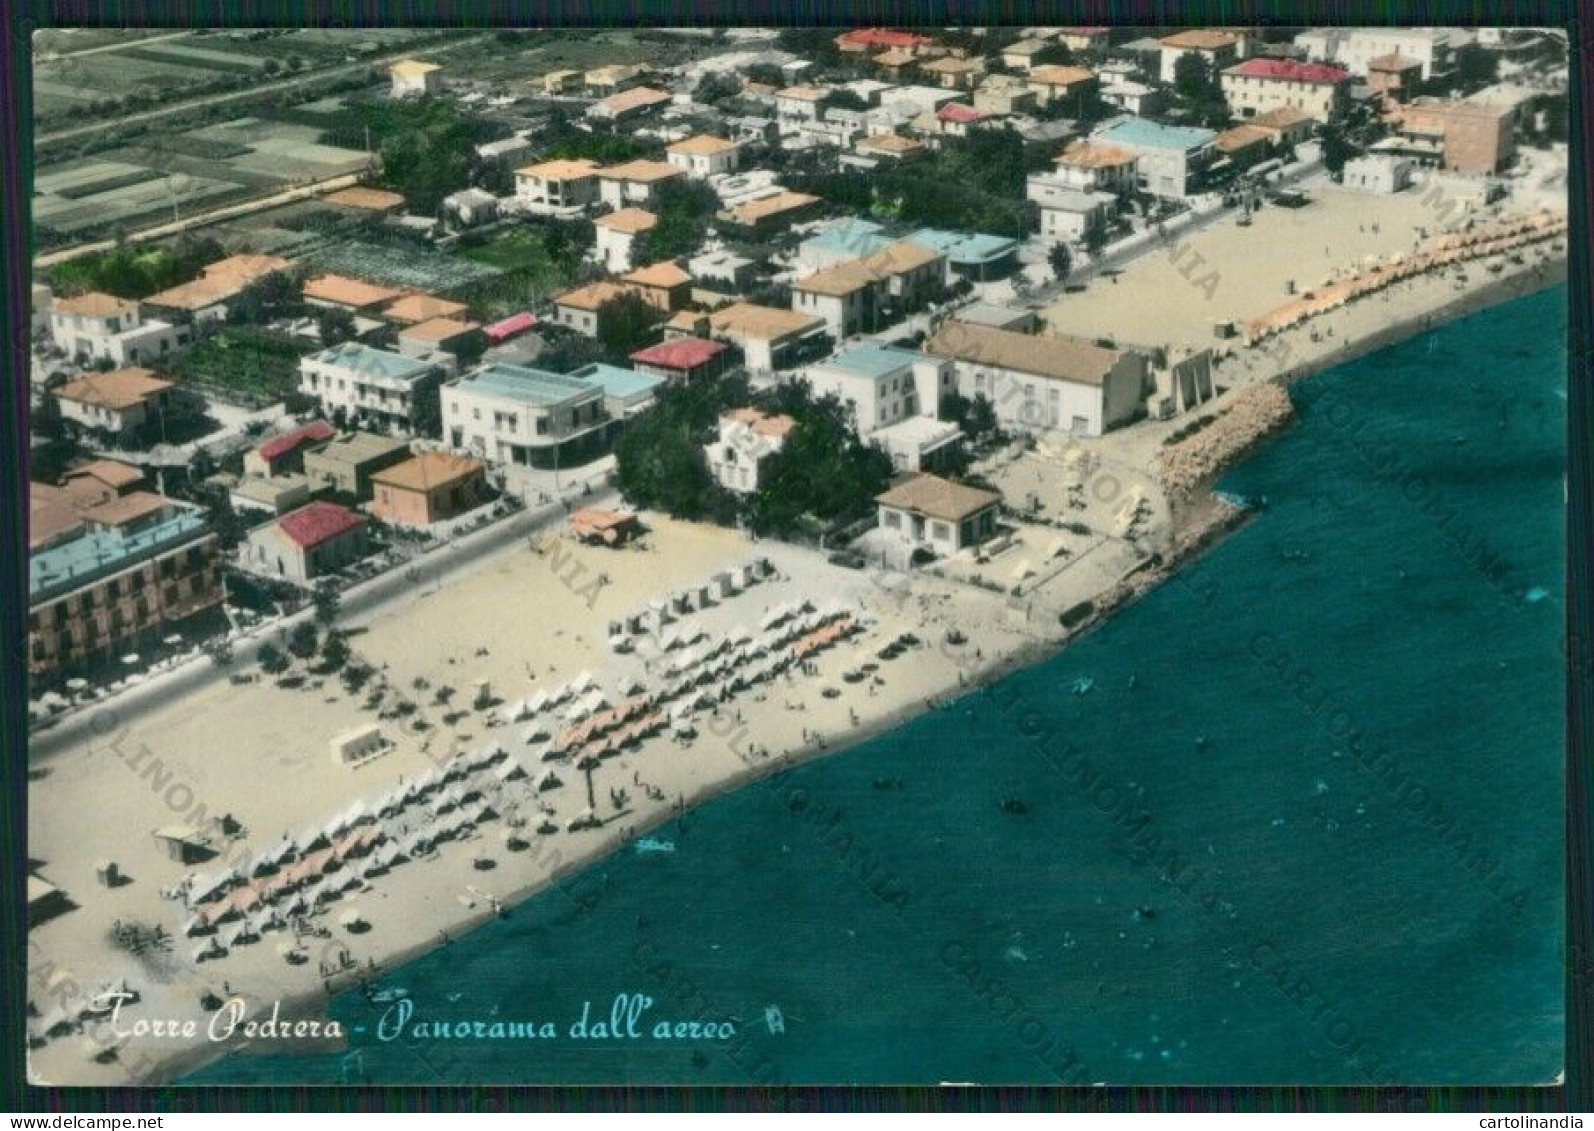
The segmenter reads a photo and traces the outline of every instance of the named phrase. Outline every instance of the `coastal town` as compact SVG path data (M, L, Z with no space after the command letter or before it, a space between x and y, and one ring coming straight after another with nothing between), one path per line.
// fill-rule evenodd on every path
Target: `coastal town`
M1567 255L1567 40L1558 30L1409 28L864 28L798 29L42 32L35 38L34 265L30 322L28 1032L30 1078L52 1084L167 1083L242 1044L211 1037L215 1016L323 1019L329 997L464 933L606 854L636 848L697 803L877 734L1066 645L1255 514L1255 503L1214 490L1223 472L1291 423L1290 383L1460 315L1563 282Z

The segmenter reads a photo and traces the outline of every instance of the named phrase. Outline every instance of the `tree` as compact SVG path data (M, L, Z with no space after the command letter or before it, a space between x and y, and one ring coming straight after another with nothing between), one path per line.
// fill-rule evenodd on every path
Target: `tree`
M1048 263L1051 267L1058 282L1066 282L1072 266L1071 254L1066 244L1062 242L1058 242L1051 247L1047 254Z
M349 661L351 654L350 648L342 633L327 633L321 647L319 670L325 673L338 671Z
M262 670L268 674L275 675L287 670L290 664L289 658L273 644L266 642L261 645L258 651L258 657Z
M1083 238L1084 246L1093 260L1098 258L1108 242L1108 234L1105 225L1100 223L1095 223L1087 226Z
M1069 65L1073 63L1073 54L1067 46L1061 43L1050 43L1031 56L1031 66L1054 65Z
M738 97L741 92L741 84L732 73L712 72L704 75L693 92L693 99L702 104L712 105Z
M654 262L665 259L676 259L696 252L702 243L711 219L720 206L718 195L704 182L683 178L675 178L660 185L653 207L658 223L640 239L641 254L637 262Z
M1200 121L1210 126L1220 126L1229 119L1228 107L1214 67L1201 53L1188 51L1179 56L1174 65L1174 86L1176 94L1187 110Z
M597 311L597 340L609 357L623 360L650 342L661 311L636 293L628 291L602 304Z
M317 331L322 344L330 346L347 341L354 336L356 329L354 317L351 311L341 307L326 307L317 313Z
M329 579L324 578L317 581L314 587L312 598L314 609L314 617L317 623L328 628L334 624L339 614L341 597L335 583Z
M1354 151L1346 137L1343 126L1339 122L1331 121L1324 124L1320 133L1320 146L1323 164L1332 177L1338 180L1347 161Z
M1497 80L1499 67L1499 54L1472 42L1462 47L1455 53L1455 82L1464 91L1472 91L1492 84Z
M318 630L313 622L305 621L297 624L290 632L287 645L289 653L300 659L307 659L316 653L318 642Z
M955 391L942 398L942 418L956 423L972 445L1000 438L1001 432L992 402L982 393L968 399Z

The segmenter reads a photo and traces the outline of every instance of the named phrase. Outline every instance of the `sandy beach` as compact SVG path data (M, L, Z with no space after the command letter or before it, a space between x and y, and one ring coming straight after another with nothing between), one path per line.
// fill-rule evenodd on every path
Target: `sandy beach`
M428 586L348 639L387 690L375 709L333 676L307 676L295 687L250 668L250 682L219 682L181 701L105 727L99 740L34 761L30 777L30 855L77 906L30 932L30 1028L70 1019L30 1051L31 1078L54 1084L160 1083L245 1043L210 1040L204 995L241 999L250 1013L318 1017L329 993L439 944L708 798L807 758L833 753L1068 643L1247 517L1209 495L1212 477L1285 421L1261 413L1220 454L1170 485L1163 478L1164 441L1183 421L1146 422L1099 439L1008 454L987 469L1012 508L1010 539L984 560L960 560L912 575L831 565L822 553L648 514L642 547L616 550L579 546L560 534L514 548L449 586ZM233 860L252 864L290 834L332 823L356 800L373 802L497 744L504 752L487 766L493 812L430 850L364 879L362 857L351 856L340 872L359 879L302 921L304 963L291 966L280 951L295 933L289 926L196 960L213 935L184 934L194 907L167 893L195 874L207 879ZM1212 344L1213 321L1256 318L1287 298L1279 273L1324 274L1411 243L1429 212L1413 197L1375 211L1380 231L1355 238L1336 189L1322 212L1345 231L1323 264L1288 264L1281 253L1311 237L1269 238L1268 224L1297 224L1297 214L1269 208L1246 230L1225 222L1194 240L1221 276L1217 308L1166 257L1155 254L1045 313L1053 329L1139 341L1147 303L1165 304L1157 323L1170 342ZM586 675L610 706L666 689L684 653L742 633L762 638L768 618L793 607L792 622L828 611L855 633L691 716L692 739L668 727L602 757L587 777L577 758L543 761L549 741L526 739L538 722L556 733L575 724L550 709L517 719L514 706ZM1227 343L1214 374L1224 393L1201 411L1223 415L1255 386L1297 379L1447 320L1564 279L1564 238L1465 277L1442 271L1398 284L1272 338L1265 348ZM627 653L610 647L610 626L763 558L773 572L676 618L703 642L667 650L663 628L636 635ZM236 832L216 861L180 864L153 833L226 815ZM138 1019L196 1022L191 1036L118 1035L103 1017L74 1023L101 988L122 983L137 992L116 1025L127 1032ZM335 763L328 746L333 737L377 721L389 748L355 767ZM324 1039L256 1040L269 1053L325 1048ZM105 887L95 874L100 861L113 861L127 882ZM117 941L118 928L141 936L137 954ZM1130 525L1124 508L1143 499L1142 517ZM376 718L399 702L411 705L401 717ZM1089 605L1064 628L1059 615ZM511 761L525 773L501 778Z

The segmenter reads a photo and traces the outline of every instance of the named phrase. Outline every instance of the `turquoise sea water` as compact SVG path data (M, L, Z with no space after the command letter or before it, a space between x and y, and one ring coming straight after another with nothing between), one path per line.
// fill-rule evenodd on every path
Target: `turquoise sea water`
M412 1000L417 1021L553 1020L557 1040L415 1039L379 1040L380 1005L353 991L335 1000L334 1013L353 1033L351 1055L226 1059L186 1082L935 1083L1548 1082L1561 1069L1563 890L1563 493L1566 293L1559 288L1487 311L1298 385L1299 426L1227 477L1224 489L1268 504L1253 523L1064 653L851 751L718 800L655 833L675 852L623 852L496 922L383 978L376 989ZM587 1002L593 1024L626 992L652 997L635 1039L569 1037ZM654 1039L657 1020L733 1020L731 1040Z

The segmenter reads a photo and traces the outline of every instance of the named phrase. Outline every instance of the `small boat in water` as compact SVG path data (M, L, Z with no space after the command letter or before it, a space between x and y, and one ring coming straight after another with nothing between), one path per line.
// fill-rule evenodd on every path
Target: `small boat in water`
M1029 808L1026 803L1019 799L1010 797L1005 799L1001 802L1001 809L1006 813L1010 815L1025 815L1029 813Z
M1071 686L1074 694L1078 695L1082 695L1092 690L1096 684L1092 677L1084 676L1080 676L1074 680Z
M635 850L639 853L673 853L676 849L675 842L649 836L639 839L635 844Z

